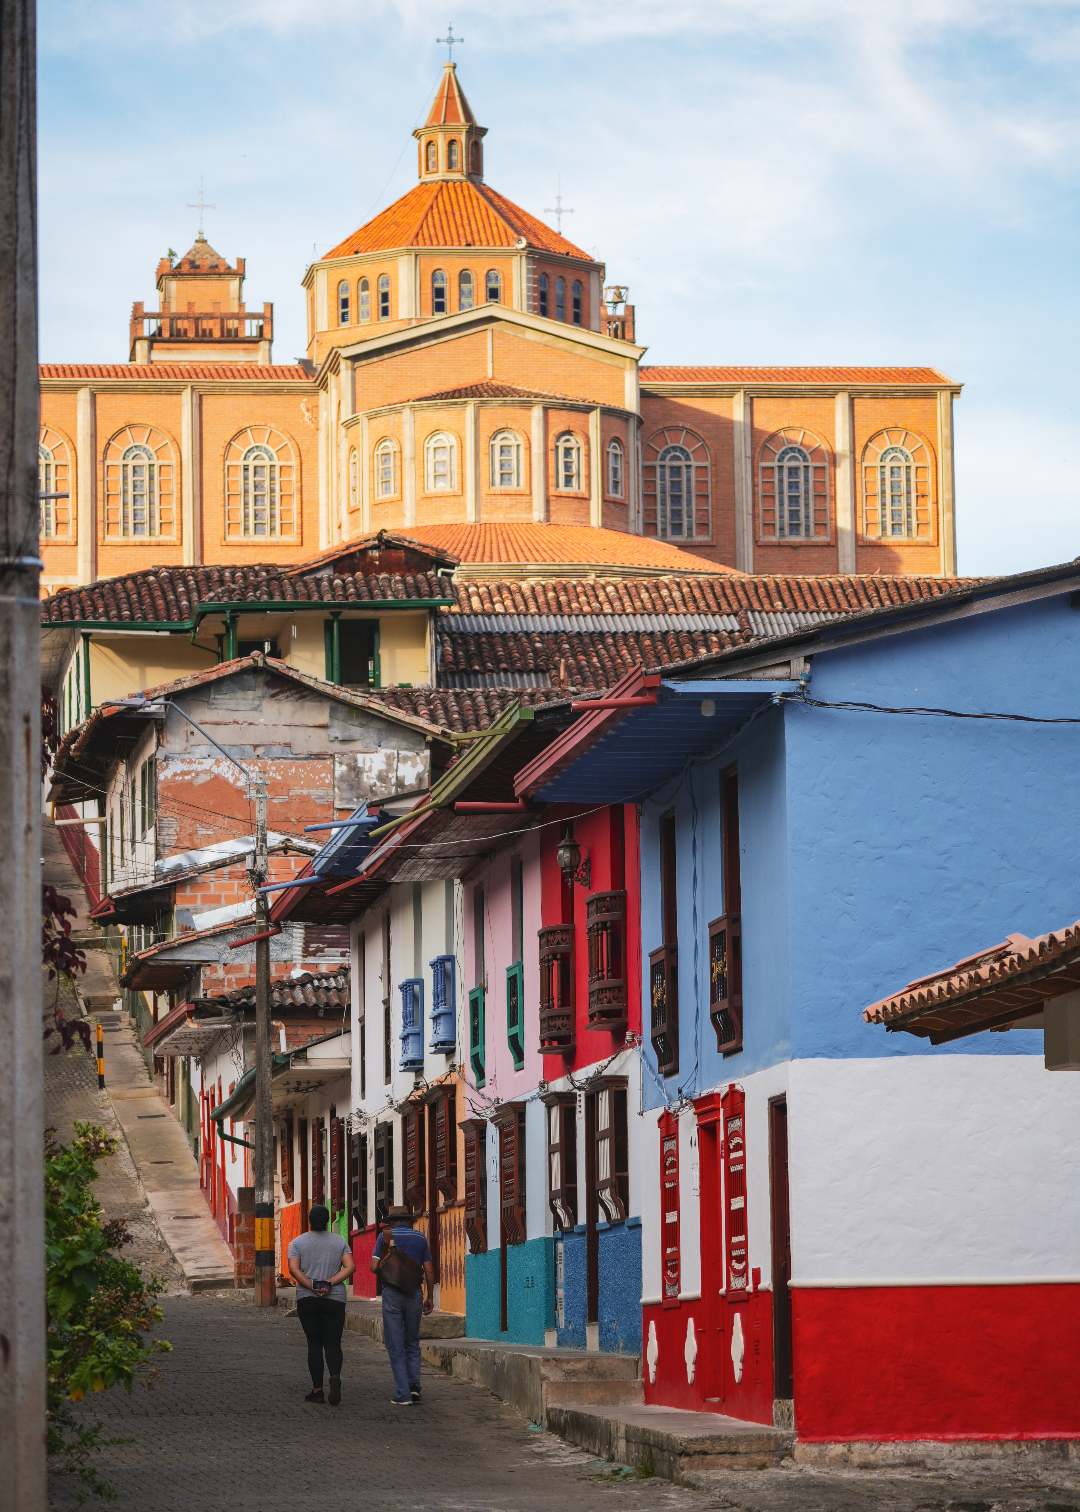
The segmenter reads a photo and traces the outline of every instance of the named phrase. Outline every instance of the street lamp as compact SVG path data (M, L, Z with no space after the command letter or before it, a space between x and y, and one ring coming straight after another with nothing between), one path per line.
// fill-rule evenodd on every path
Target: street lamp
M583 858L581 847L574 838L571 822L567 822L564 826L563 834L556 852L556 859L560 870L569 885L577 884L587 889L591 886L591 861L587 855Z

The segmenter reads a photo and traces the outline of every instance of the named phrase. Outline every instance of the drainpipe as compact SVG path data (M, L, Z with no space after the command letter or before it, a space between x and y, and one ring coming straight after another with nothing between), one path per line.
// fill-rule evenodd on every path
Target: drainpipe
M91 676L90 655L91 635L84 630L81 635L83 655L83 664L82 669L84 718L89 718L92 709L91 694Z
M238 651L237 642L237 628L235 614L231 611L227 611L225 617L225 624L224 659L228 661L236 659Z

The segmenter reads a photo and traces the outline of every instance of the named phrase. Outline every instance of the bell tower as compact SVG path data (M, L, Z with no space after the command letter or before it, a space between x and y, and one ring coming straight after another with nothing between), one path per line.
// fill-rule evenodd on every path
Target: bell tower
M260 311L248 311L242 299L246 260L240 257L232 265L208 243L201 227L191 248L180 258L171 253L159 261L156 272L159 309L148 312L141 300L132 306L129 361L136 363L202 360L270 364L273 317L273 304L265 303Z
M483 182L483 141L487 128L478 125L458 80L455 62L448 61L425 123L413 133L418 143L418 176L421 181L469 180L475 183Z

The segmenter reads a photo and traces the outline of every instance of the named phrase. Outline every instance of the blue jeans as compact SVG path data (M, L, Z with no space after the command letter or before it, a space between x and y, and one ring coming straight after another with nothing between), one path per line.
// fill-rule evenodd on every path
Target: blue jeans
M420 1386L421 1360L419 1340L422 1311L422 1291L410 1297L395 1287L385 1284L382 1288L382 1312L384 1341L393 1374L395 1395L403 1399Z

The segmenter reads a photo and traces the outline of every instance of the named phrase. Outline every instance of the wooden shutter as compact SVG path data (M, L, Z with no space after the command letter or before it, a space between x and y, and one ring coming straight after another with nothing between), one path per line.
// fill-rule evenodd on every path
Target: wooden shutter
M721 777L722 823L722 867L724 915L709 925L710 1015L716 1035L718 1050L726 1056L741 1050L743 1041L742 957L741 928L741 882L737 770L731 767Z
M678 1305L681 1291L681 1213L679 1135L678 1117L666 1110L660 1120L660 1189L662 1306L670 1308Z
M524 1065L525 1040L524 1031L524 989L523 964L519 961L506 968L506 1002L507 1040L514 1068L520 1071Z
M360 1133L353 1133L350 1138L350 1152L349 1167L350 1183L350 1216L351 1226L356 1229L362 1229L367 1226L368 1190L368 1154L367 1135Z
M612 1223L624 1221L628 1214L629 1196L628 1163L627 1098L625 1080L608 1079L600 1084L590 1093L596 1099L595 1134L595 1164L598 1203L605 1220Z
M549 1204L557 1227L564 1232L572 1230L577 1224L577 1136L576 1095L570 1092L550 1094L545 1098L548 1127L548 1154Z
M480 1117L462 1121L461 1127L464 1134L465 1218L466 1235L472 1253L479 1254L487 1250L487 1196L486 1121Z
M526 1237L525 1178L525 1109L518 1104L503 1104L496 1118L499 1134L500 1223L503 1245L516 1245L524 1242Z
M589 997L588 1020L590 1027L607 1028L616 1031L625 1025L627 1017L626 943L626 894L625 889L591 895L586 904Z
M723 1187L725 1228L724 1243L726 1288L729 1294L747 1291L749 1278L748 1257L745 1120L745 1094L740 1087L730 1087L721 1100L723 1124Z
M313 1145L312 1202L326 1204L326 1121L321 1117L313 1121Z
M565 1053L573 1049L575 1037L573 981L573 924L561 924L541 929L538 934L540 978L540 1003L539 1014L540 1046L542 1051Z
M345 1207L345 1193L346 1189L345 1172L345 1129L344 1120L333 1115L330 1120L329 1152L330 1182L330 1204L335 1214L340 1213Z
M661 946L649 954L650 1007L650 1037L661 1073L671 1075L678 1071L679 1057L677 879L676 819L674 814L667 814L660 822L661 913L663 937Z
M422 978L412 978L401 983L402 1011L399 1067L403 1070L422 1070L424 1061L423 1044L423 993L424 983Z
M457 1194L457 1150L456 1127L453 1116L456 1097L453 1087L441 1091L431 1099L429 1116L434 1122L434 1165L433 1178L435 1187L447 1202L453 1201Z
M377 1222L385 1218L387 1209L394 1203L393 1132L393 1124L387 1120L375 1125L374 1135L375 1187L375 1217Z
M422 1104L410 1106L403 1119L404 1155L404 1204L415 1213L421 1213L426 1209L425 1170L424 1108Z
M431 1050L440 1053L452 1053L456 1047L456 963L453 954L444 954L436 957L429 963L432 971L432 1001Z
M483 1086L485 1081L485 990L483 986L477 986L469 991L469 1045L470 1063L476 1087Z
M293 1200L294 1184L293 1135L293 1117L290 1111L285 1117L282 1124L279 1144L280 1154L280 1176L282 1192L285 1201L291 1203Z

